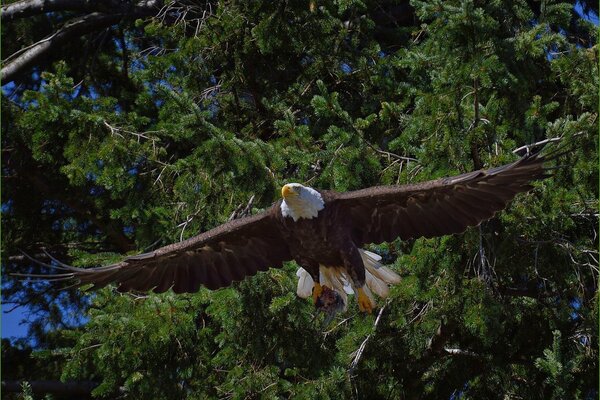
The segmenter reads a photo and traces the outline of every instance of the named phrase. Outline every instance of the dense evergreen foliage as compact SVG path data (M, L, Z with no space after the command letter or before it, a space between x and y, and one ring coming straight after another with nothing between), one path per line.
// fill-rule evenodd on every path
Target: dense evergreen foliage
M3 301L25 305L37 318L30 331L34 349L24 342L2 343L3 379L57 379L98 383L92 394L100 398L163 399L249 398L528 399L590 399L598 396L598 64L597 27L574 11L575 2L507 0L485 1L300 1L186 2L167 17L123 21L104 31L79 38L52 52L56 55L5 86L2 97L2 245ZM461 235L371 246L404 278L373 315L359 315L355 301L327 326L309 301L297 299L294 262L214 293L205 289L193 295L118 294L113 287L85 295L76 290L57 292L46 282L24 283L6 275L11 272L48 272L19 253L19 249L49 263L44 250L61 260L79 266L97 265L193 236L224 222L253 197L253 212L271 205L285 182L300 182L321 189L351 190L379 184L409 183L505 164L518 158L512 150L527 144L562 137L545 150L566 149L552 178L539 182L495 218ZM2 24L3 50L11 52L41 38L74 12L59 11ZM578 9L597 14L597 4L576 3Z

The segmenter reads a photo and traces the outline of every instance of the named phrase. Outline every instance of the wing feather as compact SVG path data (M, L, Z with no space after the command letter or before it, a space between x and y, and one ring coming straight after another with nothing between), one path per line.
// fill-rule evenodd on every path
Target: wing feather
M190 292L190 288L189 271L190 269L189 258L185 257L175 269L174 283L173 290L174 293L181 293Z
M330 194L332 204L336 203L349 226L356 244L377 243L394 240L398 237L405 240L410 238L431 237L463 232L468 226L475 226L492 217L506 206L517 194L531 189L533 181L548 178L548 169L543 165L550 159L537 153L523 157L510 164L486 170L481 170L413 185L371 187L366 189L344 193Z
M284 262L292 259L288 246L280 235L274 215L280 210L276 204L270 209L257 215L232 221L182 242L169 245L151 252L128 257L116 264L94 268L63 267L70 272L52 275L46 275L46 279L75 280L78 286L92 284L94 290L116 282L119 291L150 291L161 293L173 288L174 293L195 292L203 285L210 289L221 288L271 267L280 268Z
M154 293L163 293L170 289L173 285L174 269L171 265L166 265L162 268L163 272L160 277L161 279L152 283L156 285L153 290Z
M225 286L230 282L234 281L232 274L230 270L230 266L239 265L239 261L232 250L227 248L224 251L224 255L225 261L222 266L218 269L219 277L220 275L222 285Z

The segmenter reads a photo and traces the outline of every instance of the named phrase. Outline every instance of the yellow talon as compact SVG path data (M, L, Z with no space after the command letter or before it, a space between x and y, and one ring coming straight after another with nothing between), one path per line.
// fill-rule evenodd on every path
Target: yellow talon
M370 299L362 288L358 288L358 300L359 310L362 312L372 313L373 308L374 306L371 301Z
M316 304L323 291L323 289L319 282L315 282L313 289L313 301L316 306Z

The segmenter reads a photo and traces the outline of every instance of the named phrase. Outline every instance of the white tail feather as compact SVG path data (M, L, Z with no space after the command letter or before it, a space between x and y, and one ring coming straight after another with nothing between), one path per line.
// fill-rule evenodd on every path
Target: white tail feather
M366 250L359 249L365 268L365 292L373 304L375 303L372 291L380 297L385 298L389 295L389 285L399 283L401 278L395 272L381 264L381 256ZM343 268L335 267L326 267L320 264L320 283L329 287L337 291L343 299L346 306L347 302L347 294L355 293L356 289L351 279ZM308 272L303 268L299 268L296 274L298 277L297 295L302 298L307 298L311 296L314 285L314 281Z
M339 292L344 292L344 284L342 281L342 274L338 272L336 268L327 268L320 264L320 280L322 285L325 285Z
M382 281L387 285L392 284L396 284L400 282L400 276L390 269L384 266L380 263L381 257L378 255L368 251L360 249L360 251L366 271L372 274L373 276Z
M371 252L367 250L359 249L360 252L364 262L365 257L370 259L373 260L378 263L382 258L381 256L375 253Z
M346 284L346 279L344 271L340 268L328 268L320 264L320 278L321 284L329 287L336 291L341 297L343 301L344 307L344 311L347 307L347 294L345 290Z
M307 298L311 296L314 285L314 281L308 272L304 268L300 267L296 274L298 277L297 295L301 298Z
M385 298L389 295L389 287L384 281L379 279L367 270L366 269L365 278L365 282L367 287L369 288L380 297Z

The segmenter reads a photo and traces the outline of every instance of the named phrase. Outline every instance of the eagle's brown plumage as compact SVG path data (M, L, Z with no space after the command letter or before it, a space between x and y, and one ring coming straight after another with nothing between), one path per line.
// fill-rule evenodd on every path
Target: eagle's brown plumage
M151 252L126 258L117 264L95 268L77 268L60 264L68 271L53 276L61 280L75 279L79 285L92 284L95 289L114 282L121 291L146 291L163 292L172 287L176 293L197 291L202 284L210 289L222 288L271 267L279 269L285 261L296 260L318 282L320 265L345 267L357 287L361 288L365 280L364 268L358 249L365 244L403 239L438 236L463 232L468 226L475 226L502 210L515 195L531 189L531 182L546 177L545 158L536 154L526 156L513 163L489 170L481 170L453 177L439 179L414 185L382 186L344 193L320 191L325 206L315 218L294 220L281 214L281 200L263 213L229 222L185 241L169 245Z

